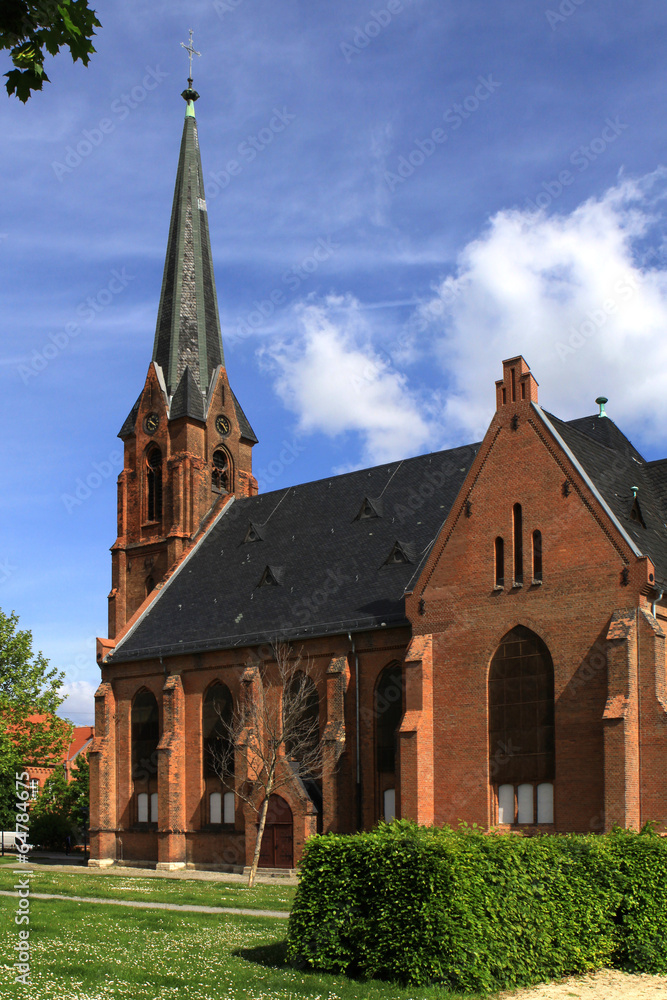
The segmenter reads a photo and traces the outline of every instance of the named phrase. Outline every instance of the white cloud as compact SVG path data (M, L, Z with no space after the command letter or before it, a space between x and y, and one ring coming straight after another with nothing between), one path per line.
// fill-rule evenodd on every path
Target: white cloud
M82 680L64 684L61 692L66 695L66 699L57 712L61 717L70 719L76 726L85 726L94 724L94 696L96 687L87 681Z
M667 191L667 170L661 169L637 181L623 180L599 198L592 198L568 214L547 214L516 210L501 211L492 218L486 231L460 252L455 273L441 281L433 298L420 309L419 321L434 337L435 348L451 380L443 414L448 444L480 436L486 428L495 403L494 380L500 376L500 360L523 353L540 385L540 404L567 418L595 412L594 398L601 393L609 397L609 415L647 444L663 436L667 412L667 272L663 268L661 210Z
M304 433L320 432L332 437L349 432L357 433L361 437L364 463L381 463L417 453L433 438L433 427L423 414L425 410L408 386L406 377L394 370L390 356L373 347L369 322L358 302L351 297L329 296L324 302L303 304L296 307L297 335L288 340L283 339L261 349L260 357L275 375L275 389L287 407L298 415L298 430Z

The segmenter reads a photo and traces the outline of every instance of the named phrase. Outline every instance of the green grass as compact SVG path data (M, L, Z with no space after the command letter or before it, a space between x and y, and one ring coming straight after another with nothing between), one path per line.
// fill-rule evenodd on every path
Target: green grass
M278 910L289 911L297 888L290 885L257 885L249 891L243 884L174 879L159 877L139 877L87 873L83 870L72 874L52 871L35 871L30 874L32 891L36 892L110 899L142 900L168 903ZM12 872L0 869L0 889L5 890L11 889L16 879Z
M359 981L292 968L285 963L284 921L230 915L180 914L167 911L123 910L110 906L54 901L31 900L31 981L28 987L13 983L13 946L18 938L13 920L17 902L11 898L0 897L0 920L4 973L0 978L0 1000L174 1000L332 1000L450 1000L460 996L435 987L405 989L385 983Z

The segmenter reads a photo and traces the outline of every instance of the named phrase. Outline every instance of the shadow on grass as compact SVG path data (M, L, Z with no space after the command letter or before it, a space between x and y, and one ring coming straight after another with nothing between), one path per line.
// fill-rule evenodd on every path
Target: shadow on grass
M238 948L233 950L232 954L247 961L269 967L278 968L284 968L288 966L287 957L287 942L285 939L265 945L261 945L250 948Z

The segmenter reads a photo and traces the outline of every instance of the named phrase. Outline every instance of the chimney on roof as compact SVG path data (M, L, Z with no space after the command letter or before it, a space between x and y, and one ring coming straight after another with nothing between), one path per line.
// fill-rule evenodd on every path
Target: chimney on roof
M601 417L606 417L608 416L605 411L605 405L608 401L608 397L598 396L595 401L598 404L600 408L598 416Z
M513 358L503 361L503 379L496 381L497 411L501 411L508 407L528 402L538 403L538 385L525 360L521 355Z

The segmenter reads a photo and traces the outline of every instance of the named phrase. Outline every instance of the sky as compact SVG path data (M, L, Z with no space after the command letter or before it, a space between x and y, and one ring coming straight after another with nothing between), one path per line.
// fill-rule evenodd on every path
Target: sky
M227 0L163 3L140 0L105 0L96 5L101 25L88 69L62 53L45 65L51 81L25 105L0 95L3 140L0 146L0 389L5 415L1 446L0 609L17 614L51 664L65 673L67 699L60 712L81 726L91 722L96 684L95 637L105 634L121 443L116 435L144 382L151 356L182 125L188 60L180 44L194 31L196 108L223 339L230 381L258 435L253 464L261 492L481 439L492 416L502 359L523 353L540 385L540 405L566 419L596 412L595 397L608 396L607 411L648 459L664 457L667 398L666 116L664 56L667 24L665 5L618 0L363 0Z

